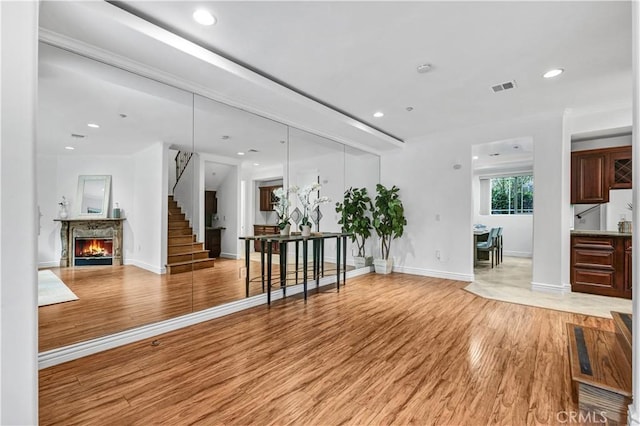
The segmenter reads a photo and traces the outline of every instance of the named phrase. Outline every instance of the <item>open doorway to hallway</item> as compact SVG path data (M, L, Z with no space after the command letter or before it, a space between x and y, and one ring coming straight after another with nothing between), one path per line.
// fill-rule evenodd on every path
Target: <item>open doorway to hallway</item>
M521 137L476 145L472 146L473 184L474 261L474 274L476 282L492 285L530 288L532 279L532 264L534 197L533 158L533 139L529 137Z

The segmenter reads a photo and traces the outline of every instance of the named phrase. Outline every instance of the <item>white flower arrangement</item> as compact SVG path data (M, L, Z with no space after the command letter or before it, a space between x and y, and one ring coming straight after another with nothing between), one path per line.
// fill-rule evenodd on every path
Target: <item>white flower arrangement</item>
M289 211L290 202L288 196L288 194L292 192L293 187L292 187L285 191L284 188L280 187L273 191L273 195L277 198L277 202L275 203L273 208L276 213L278 217L278 226L281 230L290 224Z
M297 186L292 187L294 193L296 193L303 208L303 217L300 226L312 226L309 217L310 213L318 206L321 204L330 203L330 198L325 196L316 198L311 201L310 197L312 193L320 190L322 186L318 183L314 183L304 187L301 191Z

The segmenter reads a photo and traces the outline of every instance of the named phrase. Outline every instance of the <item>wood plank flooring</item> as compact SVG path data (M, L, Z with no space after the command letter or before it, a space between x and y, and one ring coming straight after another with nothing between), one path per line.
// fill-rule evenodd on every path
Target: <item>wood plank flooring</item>
M67 268L51 268L78 297L77 301L39 307L39 351L44 351L129 329L135 327L172 318L245 298L244 260L219 258L214 268L172 275L160 275L132 266L98 266ZM263 293L259 278L260 262L252 262L250 268L251 281L250 296ZM327 262L325 266L325 275L336 269L335 265ZM273 278L278 277L279 269L277 263L274 267Z
M569 322L613 331L611 320L483 299L463 290L466 283L394 273L389 276L370 274L349 280L339 293L330 288L311 295L307 304L295 297L277 301L269 308L262 306L40 371L40 424L160 424L175 425L198 424L297 424L301 425L374 424L466 425L471 424L558 424L567 419L564 414L579 409L573 400L569 371L565 322Z

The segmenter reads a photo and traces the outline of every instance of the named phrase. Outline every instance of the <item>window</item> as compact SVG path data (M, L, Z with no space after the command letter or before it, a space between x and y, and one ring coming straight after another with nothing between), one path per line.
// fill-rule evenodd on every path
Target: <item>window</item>
M510 214L533 214L533 175L526 175L524 176L516 176L493 178L491 180L491 214L497 215Z

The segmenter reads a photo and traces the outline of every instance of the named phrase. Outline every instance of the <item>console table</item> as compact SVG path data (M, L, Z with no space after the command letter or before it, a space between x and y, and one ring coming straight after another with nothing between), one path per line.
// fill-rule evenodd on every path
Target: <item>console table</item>
M294 243L296 253L295 276L297 285L298 281L300 245L302 241L302 264L304 294L305 302L307 298L308 268L308 242L312 241L313 278L316 282L316 287L319 287L319 278L324 275L324 240L336 238L336 284L339 292L341 275L342 274L343 283L346 282L346 248L346 240L350 233L315 233L306 238L299 235L282 236L278 234L240 237L245 243L246 289L246 296L249 297L250 274L250 248L252 242L259 242L261 246L261 279L263 291L265 290L265 280L267 284L267 302L269 306L271 302L272 274L272 264L273 246L278 244L280 256L280 283L283 293L283 297L286 297L287 256L287 243ZM265 279L265 254L266 258L267 270Z

